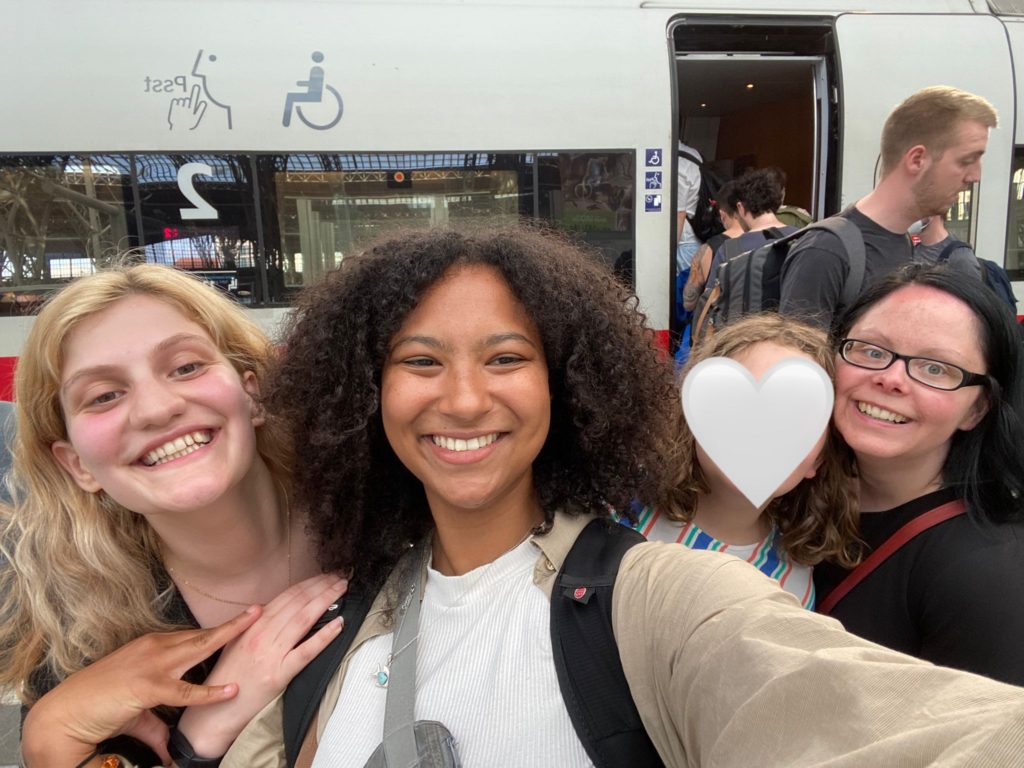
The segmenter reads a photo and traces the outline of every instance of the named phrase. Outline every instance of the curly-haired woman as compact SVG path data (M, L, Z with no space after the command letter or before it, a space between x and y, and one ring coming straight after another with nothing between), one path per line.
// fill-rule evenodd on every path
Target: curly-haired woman
M333 623L293 651L295 645L342 588L336 576L319 576L300 518L288 515L289 441L281 422L268 416L259 401L259 386L275 351L264 334L230 298L184 273L152 264L104 271L76 281L50 299L33 324L16 372L16 433L13 474L14 504L3 510L0 546L10 565L0 572L0 683L15 688L28 708L21 745L27 766L99 765L110 752L146 765L167 761L167 722L176 722L180 709L154 717L149 708L203 703L184 712L172 751L221 754L241 727L338 633ZM240 633L201 685L184 684L177 678Z
M623 526L605 525L612 507L658 496L672 483L675 433L681 409L670 366L653 346L633 298L609 272L557 237L515 230L469 237L449 232L410 233L348 258L302 299L287 341L287 353L269 401L297 430L296 490L309 511L324 567L353 570L353 589L378 590L376 601L331 680L299 757L318 766L364 766L376 749L406 751L401 765L451 765L452 742L465 766L592 766L603 745L593 745L585 728L578 737L553 661L552 607L587 598L589 587L551 591L568 552L595 527L605 535L632 535ZM628 549L615 578L610 620L629 693L612 710L637 709L639 729L667 765L820 764L826 761L888 764L975 753L995 760L1016 758L1024 691L919 662L848 636L835 622L803 609L793 596L737 558L651 541ZM271 705L238 737L222 766L282 766L281 711ZM561 650L567 666L587 661L592 642ZM418 762L422 749L449 750L446 763ZM640 765L638 752L612 764Z
M763 506L753 505L706 455L684 420L676 486L663 506L643 508L638 515L637 529L650 540L678 542L692 548L718 550L746 559L798 597L806 608L814 608L813 566L827 559L853 567L858 561L856 500L853 493L852 469L843 443L830 425L813 449ZM773 312L749 316L719 331L693 353L683 376L704 360L722 357L737 361L759 379L784 359L804 359L818 364L832 379L835 370L834 351L825 332Z

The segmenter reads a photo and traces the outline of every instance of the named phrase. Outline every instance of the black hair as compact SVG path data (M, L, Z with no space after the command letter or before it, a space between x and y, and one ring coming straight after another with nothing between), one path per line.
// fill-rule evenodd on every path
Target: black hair
M947 293L966 304L977 319L981 332L979 343L987 368L988 383L985 387L988 409L981 421L971 430L958 430L954 435L942 471L944 484L960 489L974 516L994 522L1024 519L1024 372L1022 368L1022 339L1020 329L1005 303L984 283L948 268L915 264L906 267L872 286L837 320L833 328L834 339L843 339L852 327L870 308L896 291L909 285L928 286Z
M782 205L784 190L776 169L766 169L753 170L746 172L737 180L732 202L733 206L738 202L742 202L747 211L754 216L759 216L766 213L773 213Z
M671 458L682 408L670 361L656 349L634 295L596 258L574 246L564 236L513 227L476 236L441 230L390 236L359 256L351 256L301 297L291 323L280 368L269 384L268 405L293 425L296 445L295 495L307 514L323 569L353 573L353 583L375 591L410 544L434 526L421 483L398 461L383 432L380 410L381 373L393 336L427 291L453 269L483 264L501 275L536 326L542 340L551 393L551 422L548 437L533 465L534 486L549 522L555 509L596 511L629 510L632 499L657 499L672 482Z

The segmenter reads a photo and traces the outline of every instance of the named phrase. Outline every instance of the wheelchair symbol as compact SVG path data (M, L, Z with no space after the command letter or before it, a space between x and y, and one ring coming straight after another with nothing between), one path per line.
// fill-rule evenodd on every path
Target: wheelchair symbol
M324 57L320 51L314 51L311 57L315 65L311 68L308 80L297 81L297 85L305 87L306 91L289 92L287 95L282 124L285 128L290 125L293 110L298 117L306 126L315 130L325 130L335 127L342 117L344 109L343 99L337 89L324 82L324 70L319 65ZM313 104L324 104L324 90L334 98L333 118L328 117L323 123L312 119L303 112L302 103ZM321 117L332 115L332 110L325 111L319 109L315 111Z

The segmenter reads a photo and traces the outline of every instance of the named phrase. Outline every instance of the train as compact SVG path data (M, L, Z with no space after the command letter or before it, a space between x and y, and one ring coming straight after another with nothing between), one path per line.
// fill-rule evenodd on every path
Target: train
M820 217L837 212L872 189L878 170L879 136L885 116L907 95L927 85L947 84L983 95L998 109L980 183L962 193L950 214L949 230L1004 267L1024 297L1024 129L1016 118L1022 94L1014 66L1024 58L1024 4L1019 0L762 0L685 2L665 0L434 0L430 1L282 0L36 0L4 5L0 18L6 31L0 88L5 107L0 129L0 398L11 399L10 378L35 308L59 284L120 259L124 253L198 273L237 297L272 334L297 291L382 234L405 227L502 225L529 218L572 233L631 280L641 307L665 344L674 332L677 143L695 146L720 176L731 176L748 167L778 166L788 175L786 201Z

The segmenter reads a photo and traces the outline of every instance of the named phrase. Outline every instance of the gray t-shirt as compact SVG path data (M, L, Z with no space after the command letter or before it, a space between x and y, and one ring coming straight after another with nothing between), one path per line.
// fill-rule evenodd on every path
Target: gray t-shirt
M840 302L849 264L838 236L828 231L811 230L795 244L781 270L780 314L797 317L827 330L842 309ZM865 248L865 273L861 292L882 278L911 262L913 254L911 242L906 233L895 233L881 226L852 206L840 214L855 224L863 235Z
M955 243L959 243L958 247L952 247L945 262L950 268L969 274L977 278L982 279L981 267L975 254L969 245L956 239L951 233L945 239L931 245L918 244L913 251L913 262L931 265L935 265L944 251Z

